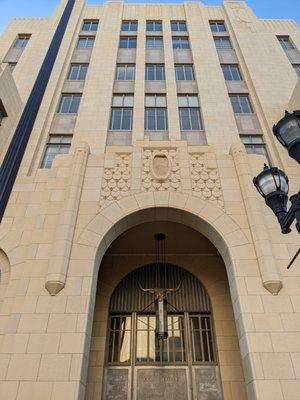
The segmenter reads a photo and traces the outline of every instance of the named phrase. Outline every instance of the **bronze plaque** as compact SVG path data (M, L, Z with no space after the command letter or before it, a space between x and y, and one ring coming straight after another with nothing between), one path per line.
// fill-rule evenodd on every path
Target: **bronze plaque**
M197 400L221 400L222 398L218 367L214 366L204 366L195 368L195 382L196 386Z
M137 400L188 400L188 390L186 370L181 368L157 368L153 369L137 369Z
M105 391L104 400L127 400L128 394L128 369L108 369L106 374Z

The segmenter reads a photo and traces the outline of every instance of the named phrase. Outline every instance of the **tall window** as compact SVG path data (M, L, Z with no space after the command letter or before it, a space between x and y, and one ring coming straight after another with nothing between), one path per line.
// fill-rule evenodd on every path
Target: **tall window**
M215 45L217 49L232 49L231 43L229 39L230 38L224 37L214 37L214 39Z
M98 30L98 20L85 20L82 27L82 31L94 32Z
M251 105L250 100L248 95L230 95L230 100L235 114L249 114L253 113L253 110Z
M131 341L132 321L131 315L122 315L120 316L111 316L110 320L109 341L109 349L108 362L111 364L117 363L120 364L130 364Z
M187 26L185 21L171 21L171 30L174 32L186 32L187 30Z
M14 48L22 48L26 47L27 44L30 38L30 35L18 35L18 37L14 44Z
M289 50L294 49L294 46L290 40L291 39L287 36L279 36L278 39L281 46L284 50Z
M165 80L165 69L164 64L146 64L145 75L145 79L148 80Z
M293 67L297 75L300 76L300 64L293 64Z
M203 129L200 114L198 96L192 95L179 95L178 98L179 114L181 130L184 131L191 131L195 130L198 131Z
M41 167L44 168L51 168L54 159L56 155L63 154L68 154L71 144L72 136L70 135L50 135L49 139L47 143Z
M132 36L127 37L125 36L121 36L120 38L119 47L122 48L136 48L137 40L137 38L135 37L130 37Z
M133 95L129 94L123 95L114 95L113 98L111 112L110 126L109 129L112 130L126 130L128 131L132 130L133 108Z
M79 49L83 49L92 48L94 45L95 38L93 37L86 37L82 36L78 38L77 47Z
M249 154L253 154L262 155L266 157L269 162L269 159L267 151L266 146L263 140L263 137L259 135L241 135L240 138L244 145L247 153Z
M175 72L176 80L193 80L195 79L194 75L193 66L191 65L177 64L179 65L175 65Z
M0 127L3 119L3 118L7 117L7 113L3 104L2 100L0 98Z
M126 80L133 81L135 78L135 64L117 64L116 73L116 80Z
M168 129L167 116L166 97L161 95L146 95L145 100L145 130L156 131L163 131Z
M225 80L230 81L238 81L242 80L242 77L240 73L238 65L232 64L223 64L221 66Z
M191 330L192 342L192 346L193 362L214 362L215 360L213 341L212 330L210 316L200 315L190 315Z
M78 111L81 99L81 94L63 94L61 98L60 105L59 103L58 113L65 113L76 114Z
M147 21L146 24L146 28L147 32L161 32L162 30L162 21L158 20L153 20L155 21Z
M225 23L222 21L214 21L210 22L210 28L212 32L226 32L226 30Z
M138 26L138 22L136 21L122 21L121 30L124 31L137 31Z
M162 37L154 36L147 36L146 39L146 48L148 49L159 48L163 48L163 39Z
M68 80L80 81L84 81L85 80L88 68L88 64L71 64L71 65L68 76Z
M190 48L189 41L188 37L181 37L173 36L172 39L173 49L188 49Z

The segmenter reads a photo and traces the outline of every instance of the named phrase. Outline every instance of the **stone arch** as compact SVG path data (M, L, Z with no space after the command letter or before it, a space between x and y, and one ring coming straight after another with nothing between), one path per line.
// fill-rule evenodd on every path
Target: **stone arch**
M109 205L99 212L76 237L73 249L77 254L85 252L85 259L93 260L93 270L91 275L96 279L102 258L110 244L121 234L132 227L141 223L159 220L171 221L181 223L192 228L206 236L215 246L221 255L226 266L229 282L234 281L235 274L234 270L242 266L245 260L252 260L252 264L256 264L257 273L259 274L255 251L252 241L235 221L220 208L193 195L177 192L148 192L131 195Z

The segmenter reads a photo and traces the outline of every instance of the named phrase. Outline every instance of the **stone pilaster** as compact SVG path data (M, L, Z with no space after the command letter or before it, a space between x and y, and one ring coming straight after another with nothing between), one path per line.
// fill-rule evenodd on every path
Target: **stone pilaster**
M45 287L51 295L55 295L64 288L66 280L70 254L71 250L78 211L86 167L89 153L89 147L87 143L82 142L77 145L75 151L73 164L69 183L63 209L62 210L56 230L55 239L53 243L50 264L46 280Z

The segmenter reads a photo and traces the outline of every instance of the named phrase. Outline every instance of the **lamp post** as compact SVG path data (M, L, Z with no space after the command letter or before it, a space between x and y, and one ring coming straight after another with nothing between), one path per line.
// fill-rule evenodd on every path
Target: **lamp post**
M296 228L300 234L300 191L296 194L290 197L291 207L287 210L289 183L287 175L281 170L275 167L269 167L265 164L262 172L256 177L253 180L254 185L260 194L265 200L266 204L270 207L277 218L283 234L291 233L291 225L296 219ZM285 116L273 127L273 133L278 140L287 150L291 157L300 163L300 110L291 113L285 112Z

